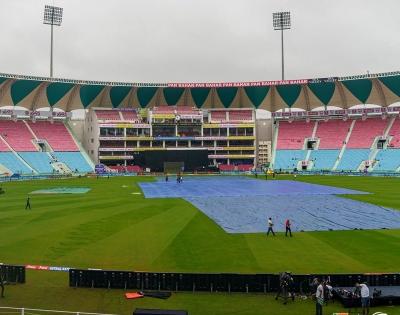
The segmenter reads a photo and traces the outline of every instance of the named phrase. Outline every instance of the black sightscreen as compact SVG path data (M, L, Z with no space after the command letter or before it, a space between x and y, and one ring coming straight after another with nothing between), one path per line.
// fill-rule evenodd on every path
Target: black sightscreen
M139 152L134 152L134 163L144 168L149 168L153 172L164 172L164 168L165 162L170 162L183 163L184 167L184 171L191 171L200 170L208 166L208 149L202 150L159 150Z

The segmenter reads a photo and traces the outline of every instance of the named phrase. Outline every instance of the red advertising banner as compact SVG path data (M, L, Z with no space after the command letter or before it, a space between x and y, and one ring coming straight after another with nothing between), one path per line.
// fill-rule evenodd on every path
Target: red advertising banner
M267 81L245 82L233 82L211 83L168 83L168 87L187 88L201 88L205 87L209 88L230 87L235 87L268 86L284 85L301 84L306 84L310 81L307 79L301 79L297 80L293 80Z

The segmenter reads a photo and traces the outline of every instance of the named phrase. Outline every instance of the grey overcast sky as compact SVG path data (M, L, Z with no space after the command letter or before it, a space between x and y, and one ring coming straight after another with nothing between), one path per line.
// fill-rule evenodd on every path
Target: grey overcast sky
M136 82L206 82L280 80L280 34L272 29L272 12L286 10L291 10L293 29L285 32L286 63L286 79L295 79L347 75L400 70L400 0L392 0L107 0L0 0L0 72L48 76L50 27L42 24L44 4L53 4L64 8L63 25L55 30L55 77L96 80Z

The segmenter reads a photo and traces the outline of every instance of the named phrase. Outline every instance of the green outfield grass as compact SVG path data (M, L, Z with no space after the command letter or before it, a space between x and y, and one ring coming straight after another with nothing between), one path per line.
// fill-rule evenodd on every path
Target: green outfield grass
M129 270L200 272L277 272L288 269L295 273L344 272L399 272L400 260L400 230L341 231L321 232L298 232L290 239L281 234L274 238L267 239L264 234L227 234L217 225L188 202L180 199L145 199L142 195L132 194L140 192L136 182L154 180L146 177L120 177L107 179L84 178L3 183L4 194L0 196L0 262L15 264L41 264L83 268L88 267ZM169 307L178 307L192 309L192 314L227 314L222 309L240 310L236 314L275 314L266 312L269 306L279 314L289 314L291 306L280 311L280 305L272 302L270 298L254 295L245 296L237 295L178 294L166 302L147 300L132 303L123 301L122 291L89 290L68 288L66 275L33 271L28 273L27 285L8 287L10 296L0 302L7 305L33 307L70 309L121 313L138 303L151 303L157 306L163 303ZM357 200L400 209L400 179L363 177L311 177L306 176L295 179L309 182L368 191L370 195L347 196ZM56 187L90 187L90 191L86 194L68 195L31 195L32 211L24 210L27 194L32 191ZM314 306L308 301L299 303L301 310L311 310ZM220 305L222 310L217 313L206 313L209 307ZM55 298L56 293L69 296L68 302ZM390 314L400 314L396 308L391 310Z

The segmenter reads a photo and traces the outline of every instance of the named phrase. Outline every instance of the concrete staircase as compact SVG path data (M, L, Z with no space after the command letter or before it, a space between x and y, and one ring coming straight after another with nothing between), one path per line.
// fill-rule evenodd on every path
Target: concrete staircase
M278 121L274 127L273 125L273 131L274 129L273 135L272 148L271 165L274 166L275 162L276 153L277 143L279 128L279 123Z
M369 159L371 162L371 165L368 170L370 172L374 170L375 164L371 161L375 161L377 155L381 150L382 149L377 149L377 142L379 141L380 137L377 137L374 141L372 146L371 148L371 152L369 156ZM390 140L388 136L391 129L395 121L396 117L391 117L385 130L383 136L384 139L388 139L387 140L385 147L386 149L388 142L389 144Z
M345 140L345 141L342 147L337 160L334 165L332 169L332 171L336 170L341 160L346 149L347 144L349 140L353 129L356 122L357 121L353 120L350 127L346 137Z

